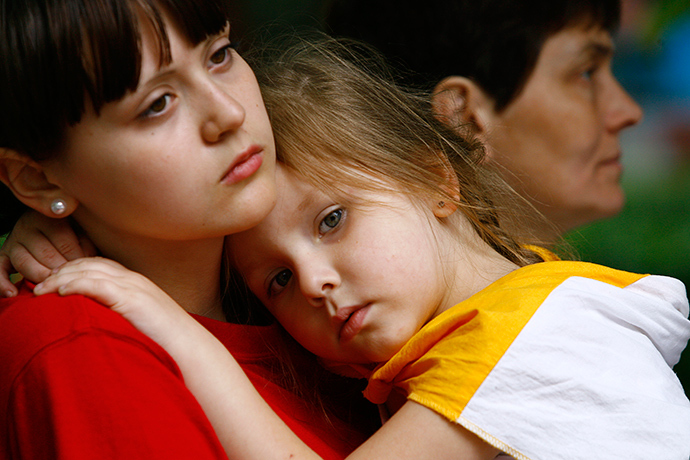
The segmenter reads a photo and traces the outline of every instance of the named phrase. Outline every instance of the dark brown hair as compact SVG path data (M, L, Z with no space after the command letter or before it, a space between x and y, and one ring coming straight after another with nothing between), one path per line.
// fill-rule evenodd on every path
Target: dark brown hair
M139 78L141 60L139 18L145 17L156 30L163 63L170 60L169 45L163 15L169 18L192 44L197 44L209 36L221 32L229 22L227 0L0 0L0 108L0 147L15 150L37 161L49 159L58 153L64 140L65 127L79 122L87 104L91 104L97 113L104 104L119 99L136 88ZM8 231L24 208L6 188L0 189L0 234Z
M620 0L427 0L332 0L326 22L327 31L336 35L363 40L375 47L394 63L400 66L405 83L425 88L431 88L447 76L456 75L473 79L494 101L498 112L506 107L521 91L533 70L544 42L553 34L571 26L596 27L612 32L618 27L620 16Z

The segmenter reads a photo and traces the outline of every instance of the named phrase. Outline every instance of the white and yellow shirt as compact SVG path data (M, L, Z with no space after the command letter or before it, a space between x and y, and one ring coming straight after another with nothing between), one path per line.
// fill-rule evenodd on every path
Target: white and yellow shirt
M467 428L491 444L518 459L690 459L690 404L673 370L690 336L687 296L682 282L672 278L628 273L588 263L556 261L522 267L433 319L389 361L374 371L364 395L375 403L384 403L393 387L403 390L410 399Z

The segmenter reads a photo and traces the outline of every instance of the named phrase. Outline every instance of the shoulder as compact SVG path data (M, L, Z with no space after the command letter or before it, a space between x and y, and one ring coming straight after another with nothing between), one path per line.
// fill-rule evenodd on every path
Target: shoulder
M34 341L44 342L57 339L66 335L81 331L102 330L125 335L140 335L133 326L120 316L101 304L87 297L79 295L73 295L64 297L54 294L50 294L42 296L34 296L26 286L22 286L20 294L14 298L0 299L0 334L6 338L23 337L22 343L27 345Z
M585 297L597 297L604 293L606 298L622 297L627 303L636 298L643 303L654 302L669 305L686 316L688 315L688 300L685 286L680 280L666 276L633 273L587 262L556 261L537 264L522 269L521 279L537 279L541 276L543 280L542 284L551 285L556 290L567 290L576 291Z
M137 330L123 318L106 307L87 297L75 295L63 297L53 294L36 297L26 286L22 286L20 294L13 298L0 300L0 336L4 338L0 343L0 367L8 371L7 376L23 368L38 354L44 353L52 347L68 346L81 347L90 341L103 343L114 342L125 342L144 349L155 355L157 359L172 362L171 358L160 347Z

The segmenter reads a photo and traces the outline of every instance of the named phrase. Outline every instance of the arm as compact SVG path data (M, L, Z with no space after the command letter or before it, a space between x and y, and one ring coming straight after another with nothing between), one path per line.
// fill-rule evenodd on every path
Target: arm
M81 293L92 297L115 310L160 344L175 358L185 377L185 382L206 412L230 458L252 459L289 458L318 459L316 455L292 433L259 396L237 363L222 345L163 292L144 277L125 270L114 262L83 260L65 266L56 274L37 287L37 293L57 291L63 295ZM495 457L498 451L458 425L450 423L434 412L413 402L407 402L386 425L348 458L445 459L490 459Z
M50 274L51 270L60 266L69 260L96 255L96 249L87 237L79 237L70 226L67 219L51 219L35 211L28 211L19 220L0 250L0 293L5 297L10 297L17 294L17 288L10 280L10 276L15 270L31 281L40 282Z

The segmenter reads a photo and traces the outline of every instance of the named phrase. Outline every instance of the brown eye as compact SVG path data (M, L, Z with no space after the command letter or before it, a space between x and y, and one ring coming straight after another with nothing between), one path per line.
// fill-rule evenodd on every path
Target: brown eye
M150 111L154 113L159 113L163 111L167 105L167 99L165 96L156 100L149 108Z
M157 99L146 109L142 115L142 117L154 117L160 114L165 111L169 104L171 100L172 96L170 94L166 94L161 97Z
M209 61L213 64L217 65L221 64L226 61L231 51L232 45L228 45L216 51L211 57Z

